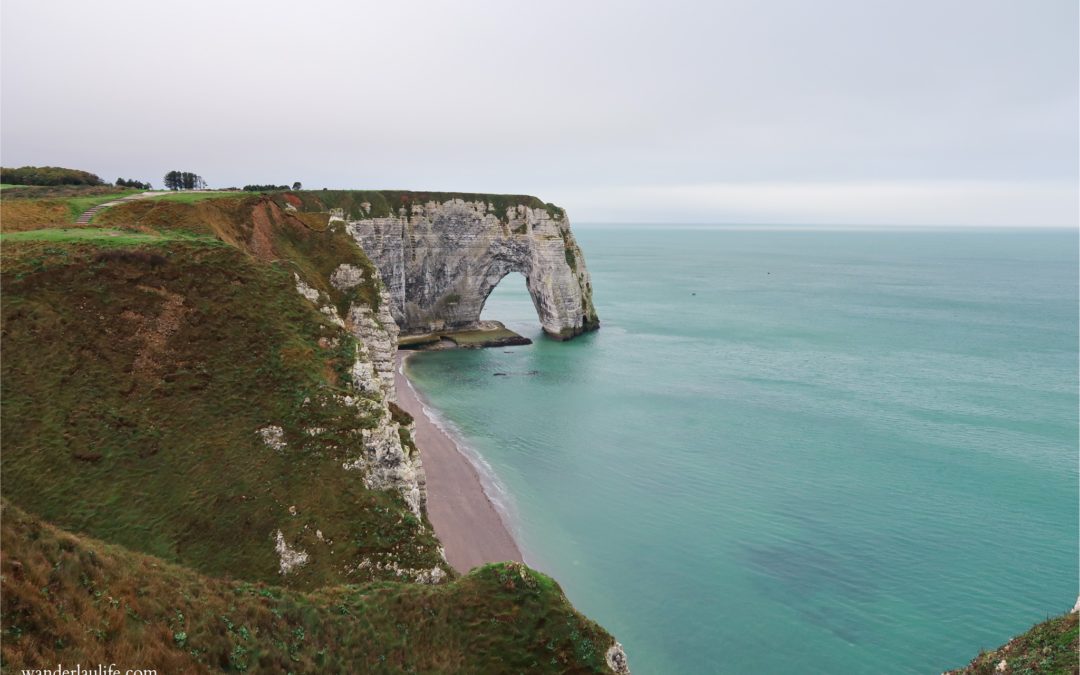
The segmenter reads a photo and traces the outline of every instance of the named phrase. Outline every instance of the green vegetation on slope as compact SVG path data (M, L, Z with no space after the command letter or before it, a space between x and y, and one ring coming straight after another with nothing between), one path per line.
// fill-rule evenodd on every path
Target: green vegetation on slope
M294 273L332 291L326 279L336 263L371 265L346 235L269 222L263 228L267 246L293 258L270 264L213 238L155 237L134 233L125 238L100 235L60 240L61 229L42 239L7 234L2 251L4 357L2 366L5 495L19 506L60 525L214 575L236 575L252 581L277 581L279 561L274 538L279 530L290 547L311 553L309 565L283 582L304 589L339 583L364 560L418 570L445 566L429 524L409 514L397 493L367 491L359 475L341 467L362 454L362 430L375 425L377 408L350 405L337 391L352 385L347 375L355 357L354 339L296 293ZM268 448L258 430L281 426L288 450ZM372 283L335 296L343 303L374 293ZM394 571L372 565L363 574L394 579ZM98 256L119 249L144 256Z
M157 669L158 673L253 672L283 674L325 672L519 674L611 672L604 663L604 651L614 640L602 629L573 610L553 580L516 563L486 565L450 584L438 587L382 582L338 586L305 593L260 584L209 578L164 561L103 542L64 533L5 503L0 521L0 575L3 672L17 672L23 668L55 668L57 664L115 663L121 668Z
M192 192L182 191L180 192L162 193L156 196L148 198L154 200L163 200L192 203L209 199L228 198L237 198L237 192Z
M104 181L94 174L84 171L55 167L37 167L25 166L18 168L0 168L0 182L9 184L34 185L105 185Z
M377 311L380 296L376 268L345 231L341 222L329 227L329 214L324 212L290 211L285 204L304 207L299 198L282 195L229 195L210 200L149 199L131 202L108 209L95 219L95 226L120 227L155 234L178 234L214 237L265 260L288 260L298 267L301 275L310 285L328 295L344 317L351 302L358 301ZM364 269L364 283L343 293L327 282L334 270L344 262Z
M460 579L442 557L426 515L416 519L395 490L367 490L361 472L342 468L362 453L362 433L390 415L408 454L418 452L408 433L409 415L371 394L349 391L357 341L296 291L297 278L326 295L343 317L352 304L377 308L381 283L372 264L338 222L306 193L232 196L197 201L141 200L106 209L97 220L110 227L44 229L0 235L1 362L4 506L0 570L3 673L64 663L120 663L167 672L355 672L501 673L610 672L602 656L613 639L574 611L553 581L518 564L488 565ZM342 263L361 269L360 285L341 292L328 281ZM281 546L309 555L302 566L283 576ZM443 570L439 586L406 583L414 579L438 580L432 569ZM47 520L77 535L57 531L38 520ZM272 442L263 433L278 428Z
M507 220L507 210L521 206L545 210L555 219L561 219L566 216L564 210L552 204L546 204L535 197L524 195L501 195L470 193L434 192L334 190L317 190L313 191L285 191L269 192L264 195L285 210L288 203L300 212L329 214L330 209L341 209L344 216L350 220L396 216L404 209L406 214L411 215L413 205L422 205L430 202L443 203L457 198L469 202L483 202L490 205L489 211L502 220ZM201 193L188 195L174 195L167 198L192 202L233 194L229 193Z
M1080 633L1077 613L1070 613L1035 625L1027 632L1015 638L996 650L981 653L966 668L950 671L947 675L1076 675L1080 670Z
M109 195L117 197L138 192L141 190L124 187L76 185L60 185L56 186L13 186L3 192L2 200L68 199L92 197Z
M113 246L133 244L155 243L161 244L168 239L190 239L195 237L188 237L153 235L130 231L105 229L93 227L80 227L78 228L56 228L0 234L0 241L5 243L28 242L51 242L55 243L68 242L94 243L100 246Z

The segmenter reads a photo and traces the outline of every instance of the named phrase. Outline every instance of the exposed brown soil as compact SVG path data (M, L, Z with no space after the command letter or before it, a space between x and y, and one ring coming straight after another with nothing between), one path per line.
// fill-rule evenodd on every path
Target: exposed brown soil
M6 199L0 200L0 232L7 233L34 230L57 226L71 227L70 214L67 204L59 199L27 200L13 201Z
M272 260L278 257L272 242L273 230L268 211L277 210L275 205L270 203L255 206L252 210L252 219L254 226L248 242L248 248L252 254L265 260Z
M169 349L168 341L181 327L181 321L192 309L184 307L185 298L181 295L169 292L162 289L139 284L136 289L162 296L165 300L157 317L152 318L127 309L120 315L121 319L135 322L138 327L132 339L144 343L133 361L133 376L145 382L154 382L158 380L162 371L169 366L173 371L186 365L175 361L173 352Z
M298 210L302 210L304 208L302 200L294 194L286 193L284 197L288 203Z

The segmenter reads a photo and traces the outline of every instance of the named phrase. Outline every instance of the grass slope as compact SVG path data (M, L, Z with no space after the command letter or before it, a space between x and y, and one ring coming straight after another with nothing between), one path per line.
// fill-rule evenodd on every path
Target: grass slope
M280 529L289 545L312 555L307 568L283 582L303 589L338 583L364 559L416 570L445 566L429 524L412 517L395 493L366 491L359 474L341 468L361 453L360 430L374 426L376 408L349 406L339 394L355 354L353 337L316 310L295 290L294 273L333 291L325 279L339 261L371 266L347 236L277 223L264 233L273 249L288 252L293 259L266 262L214 238L157 237L136 233L111 238L108 231L72 236L59 230L5 236L2 252L2 396L4 494L17 505L73 531L85 533L213 575L231 575L270 583L279 579L274 537ZM120 249L160 256L168 262L94 260L98 251ZM269 449L257 431L272 425L283 427L287 451ZM335 297L341 304L375 293L374 283ZM362 573L367 577L395 577L372 566Z
M966 668L950 671L945 675L1075 675L1080 671L1078 617L1077 613L1070 613L1035 625L1027 632L1015 638L996 650L981 653Z
M414 518L395 491L367 491L360 473L341 467L361 453L361 433L385 413L378 394L348 393L356 340L296 292L296 277L326 294L343 314L353 302L376 307L380 285L371 262L326 211L309 211L298 195L230 195L189 202L168 199L130 202L101 213L109 228L54 228L0 235L0 323L4 498L2 564L3 671L66 662L112 662L177 671L342 672L609 672L602 657L612 637L575 612L553 581L516 565L487 566L461 579L443 560L428 520ZM342 293L329 283L330 275L344 262L363 270L363 283ZM290 548L308 553L307 565L282 577L276 533ZM409 583L416 570L444 569L444 584L433 587ZM284 450L267 446L259 432L271 425L283 428ZM392 419L406 425L408 416L391 406ZM401 429L409 453L417 451Z
M56 668L56 664L115 664L124 669L156 669L159 673L254 672L279 674L329 672L515 674L608 672L603 654L613 640L604 630L573 610L553 580L516 563L486 565L451 584L437 587L381 582L339 586L306 593L260 584L209 578L161 560L99 541L64 533L4 503L0 528L0 625L3 629L0 666L5 673L27 668Z
M142 191L108 186L46 186L42 187L22 187L5 189L0 200L0 232L19 232L45 228L71 226L83 212L94 206Z
M175 192L164 192L157 196L151 197L148 199L176 201L188 203L192 203L209 199L216 199L226 197L236 197L238 193L234 192L197 192L177 191Z
M358 301L377 309L379 298L375 267L356 245L340 222L330 227L328 213L293 212L286 208L286 198L281 195L228 195L209 200L182 201L170 199L139 200L107 209L95 221L96 226L122 228L129 231L176 236L212 237L267 261L288 260L295 264L307 283L329 295L343 317L352 301ZM343 262L364 268L365 283L346 293L339 292L328 281L334 270Z

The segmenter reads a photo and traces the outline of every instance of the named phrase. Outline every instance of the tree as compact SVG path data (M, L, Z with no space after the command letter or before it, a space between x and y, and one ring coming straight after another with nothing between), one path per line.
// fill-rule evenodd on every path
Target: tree
M189 172L170 171L165 177L164 182L166 189L175 190L184 190L203 189L207 187L207 184L203 178L195 173Z
M298 181L292 185L292 189L295 190L301 190L302 188L302 183Z
M177 190L182 189L183 186L181 173L178 171L169 171L164 178L164 185L167 190Z
M247 185L242 189L245 191L259 192L266 191L284 191L290 189L288 185Z

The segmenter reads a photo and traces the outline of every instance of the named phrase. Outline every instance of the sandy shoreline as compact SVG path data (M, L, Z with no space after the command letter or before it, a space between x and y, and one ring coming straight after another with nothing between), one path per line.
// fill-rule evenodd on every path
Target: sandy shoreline
M403 359L411 352L399 351L396 356L395 381L399 406L416 418L416 441L427 477L428 515L437 535L445 548L447 560L455 570L465 574L472 568L490 562L523 561L520 551L497 511L485 494L476 469L458 449L455 443L426 416L407 379L401 372Z

